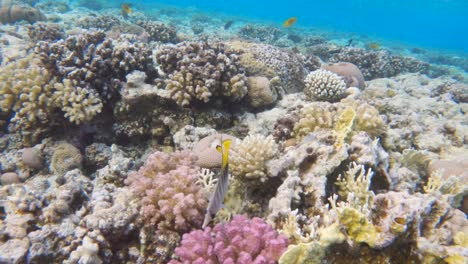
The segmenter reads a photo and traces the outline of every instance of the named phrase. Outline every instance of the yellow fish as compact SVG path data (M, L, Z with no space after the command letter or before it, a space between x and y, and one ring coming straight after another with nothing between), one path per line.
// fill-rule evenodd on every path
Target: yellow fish
M374 50L377 50L381 48L379 47L381 47L379 43L375 42L374 42L367 44L367 48Z
M222 146L219 145L215 147L222 155L222 163L220 175L218 181L216 185L215 190L210 199L203 223L202 228L206 227L216 214L223 206L224 198L228 188L229 176L229 170L228 155L230 146L232 141L229 139L222 141Z
M131 10L130 4L124 3L122 4L121 5L122 13L124 17L126 17L130 14L132 13L132 8Z
M289 18L283 22L283 27L290 27L294 25L297 21L297 17L291 17Z

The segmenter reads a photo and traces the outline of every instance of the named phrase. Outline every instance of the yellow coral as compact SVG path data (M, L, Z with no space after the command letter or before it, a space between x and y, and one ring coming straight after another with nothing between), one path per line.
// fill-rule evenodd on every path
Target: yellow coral
M92 119L95 115L101 112L103 105L97 94L93 93L91 90L75 86L70 79L66 79L61 83L55 83L54 87L56 91L53 95L54 101L59 108L65 113L65 117L69 119L70 122L77 124L79 124L84 121L88 121Z
M383 131L384 123L376 108L366 103L362 103L364 104L359 104L356 108L356 112L357 114L354 127L355 131L363 131L367 132L370 136L375 137L381 135Z
M8 64L0 69L0 104L2 111L15 113L11 121L15 123L20 127L28 129L31 128L42 118L46 121L47 115L53 107L50 99L53 92L52 84L49 84L50 76L46 69L40 66L40 60L36 55L32 54L24 58Z
M350 107L347 107L340 115L334 127L335 132L338 134L336 142L336 147L341 147L352 130L352 129L356 115L356 113L354 109Z
M354 202L359 206L366 206L371 204L374 193L369 190L373 173L374 172L370 169L366 171L364 165L359 165L353 161L350 165L344 176L339 175L338 180L336 184L339 188L338 195L339 193L340 197L347 198L350 193L355 197Z
M295 124L293 131L296 138L301 139L308 134L322 128L333 128L334 120L336 113L331 107L332 106L330 103L322 102L321 103L315 102L304 107L300 112L301 119Z

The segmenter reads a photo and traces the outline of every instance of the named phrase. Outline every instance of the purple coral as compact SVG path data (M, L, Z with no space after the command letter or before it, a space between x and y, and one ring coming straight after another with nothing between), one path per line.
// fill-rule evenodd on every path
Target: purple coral
M238 215L230 222L216 225L213 229L207 228L204 230L196 230L184 235L180 247L176 248L175 252L180 260L172 260L170 264L188 263L201 264L212 264L221 263L225 264L236 263L246 264L253 263L276 263L287 247L288 241L286 237L278 234L274 229L263 220L259 218L248 219L247 217Z
M151 225L156 225L159 230L167 230L179 232L184 232L188 231L193 227L197 228L201 226L204 214L207 204L207 195L204 190L196 182L199 168L195 164L196 157L187 151L170 153L156 152L149 156L144 165L136 172L130 174L125 182L128 185L138 194L142 197L142 207L141 212L147 223Z

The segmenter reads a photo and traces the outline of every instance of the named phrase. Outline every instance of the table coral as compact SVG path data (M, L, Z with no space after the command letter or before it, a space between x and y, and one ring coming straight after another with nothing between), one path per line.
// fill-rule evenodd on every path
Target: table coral
M167 75L166 88L170 93L170 97L180 106L187 106L196 101L205 103L209 102L212 96L225 98L228 101L235 101L240 99L246 95L247 91L246 78L244 74L244 70L240 63L239 54L220 42L213 43L203 42L184 42L174 46L168 45L161 48L156 54L156 58L162 69Z
M207 228L204 230L196 230L184 235L180 246L175 251L179 260L172 260L170 264L187 263L205 264L228 263L266 263L271 264L276 263L281 255L286 249L288 242L287 238L278 234L275 230L261 219L257 218L249 219L246 216L236 215L231 222L216 225L213 229Z
M188 231L192 228L201 226L205 209L207 205L207 196L203 188L197 184L199 167L195 166L195 157L189 151L183 151L170 154L160 152L156 152L150 155L143 166L136 172L130 173L125 183L131 187L142 199L141 201L142 205L141 213L147 223L151 225L156 225L159 230L164 230L182 232Z

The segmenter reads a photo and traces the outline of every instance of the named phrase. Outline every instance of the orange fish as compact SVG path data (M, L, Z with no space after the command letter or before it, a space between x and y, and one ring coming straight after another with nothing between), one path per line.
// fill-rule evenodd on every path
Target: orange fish
M288 18L285 22L284 20L283 27L289 27L293 26L296 22L297 21L297 17L292 17Z
M121 3L122 13L125 15L123 16L128 15L132 13L132 8L131 10L130 4L124 3L122 5Z

